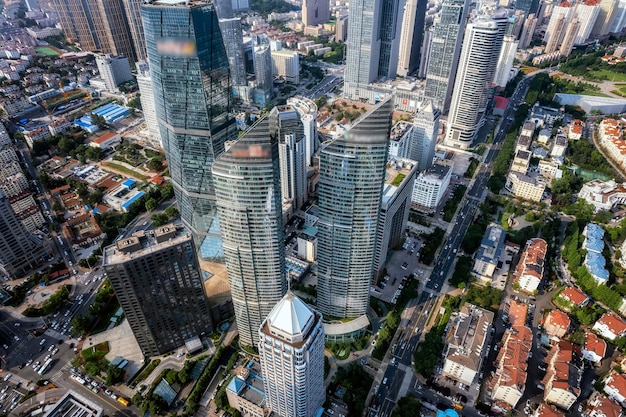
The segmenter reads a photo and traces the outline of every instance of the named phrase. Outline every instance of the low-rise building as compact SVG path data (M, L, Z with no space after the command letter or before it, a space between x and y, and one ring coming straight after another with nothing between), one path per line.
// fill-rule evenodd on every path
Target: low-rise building
M567 149L568 143L568 139L566 138L568 137L563 134L558 134L556 137L552 147L551 154L554 157L562 157L564 156Z
M583 414L584 417L623 417L622 407L609 398L605 396L598 396L593 399L589 401L587 409Z
M594 206L594 211L597 212L603 210L610 210L619 204L626 204L626 183L619 184L613 180L607 181L603 181L599 179L594 179L584 184L578 194L578 198L585 200L588 203Z
M525 135L521 134L518 138L516 142L515 152L520 151L518 150L530 151L531 146L532 142L532 136L530 135Z
M583 131L584 124L581 120L577 119L573 120L569 127L568 132L568 139L573 140L577 140L581 139Z
M419 208L431 211L438 207L444 194L450 183L452 172L453 163L450 161L438 160L427 170L419 174L416 178L411 199L411 202Z
M544 332L550 336L560 338L564 337L567 333L571 325L571 320L567 314L559 310L550 310L546 315L544 319L543 326Z
M390 136L389 151L389 157L401 158L405 158L409 157L411 144L411 132L415 125L405 121L399 121L392 129Z
M565 417L565 415L562 411L558 410L555 406L546 404L547 403L541 403L538 408L534 411L533 417Z
M118 133L112 132L108 132L103 135L93 139L91 141L89 144L90 146L99 148L103 150L110 149L117 145L121 142L121 137Z
M598 319L591 329L602 337L610 341L613 341L617 338L626 335L626 323L616 314L612 312L606 312Z
M551 136L551 130L549 129L541 129L538 135L538 142L542 144L546 145L549 143Z
M576 287L568 287L559 294L559 298L569 304L573 307L577 307L581 308L586 306L589 302L590 298Z
M103 413L103 409L97 404L83 396L71 390L63 395L55 404L44 413L44 417L100 417Z
M547 242L540 238L532 238L526 244L524 250L517 265L514 276L514 282L520 290L529 293L534 293L537 289L543 277L545 260L547 248Z
M553 179L558 179L562 178L563 172L560 168L560 164L553 160L540 160L538 164L539 172L542 177L551 185Z
M626 407L626 376L615 371L611 371L609 375L605 380L604 391L608 397L620 404L622 407Z
M243 416L254 417L264 417L268 416L270 411L266 406L263 382L259 365L249 361L245 366L242 366L238 373L230 382L226 388L226 393L230 406L240 412Z
M51 135L59 135L64 133L70 129L71 128L71 124L68 120L64 118L60 118L55 120L47 126Z
M518 150L515 154L513 161L511 165L511 171L520 173L524 175L527 173L531 158L532 155L530 151L524 150Z
M581 393L580 382L582 374L581 357L578 347L570 342L561 340L555 345L550 352L546 360L547 364L547 371L543 381L544 388L544 401L555 405L563 409L569 410L576 401Z
M506 237L506 232L499 225L492 223L487 227L480 246L475 253L472 274L476 276L479 280L485 284L490 283L495 271L498 267L500 257L504 248Z
M536 124L535 122L531 120L526 120L528 121L525 121L520 130L520 136L528 136L532 138L534 134L534 132L536 128Z
M517 197L528 200L537 202L541 201L545 188L545 183L535 178L530 177L526 175L515 172L510 172L507 178L507 181L505 187L507 191L508 191Z
M626 166L626 142L622 138L622 130L619 121L612 119L605 119L598 125L598 134L600 143L606 150L611 158L621 166Z
M473 383L480 371L484 356L483 351L487 349L488 338L490 337L494 313L469 303L465 303L458 315L452 319L452 326L449 331L446 341L448 346L446 351L443 369L443 375L468 386Z
M593 333L589 332L585 336L585 343L583 349L582 348L583 359L587 360L596 364L600 363L606 354L607 346L606 341L600 338Z

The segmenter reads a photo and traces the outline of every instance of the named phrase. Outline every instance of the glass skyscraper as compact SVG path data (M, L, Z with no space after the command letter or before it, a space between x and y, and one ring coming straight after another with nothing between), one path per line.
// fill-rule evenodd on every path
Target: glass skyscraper
M211 169L213 162L224 150L225 141L236 137L235 125L230 113L232 103L229 64L218 22L216 10L210 1L158 0L142 6L142 14L148 58L151 72L157 119L182 220L191 229L200 248L201 258L218 260L223 257Z
M283 230L278 144L277 135L271 135L268 117L258 122L212 165L227 270L241 345L252 346L258 344L258 331L263 321L287 290Z
M444 0L439 19L435 21L430 50L427 70L426 72L425 97L432 99L436 107L446 113L449 107L457 69L469 5L469 0Z
M357 317L366 313L373 270L373 262L382 192L384 181L393 106L393 99L388 98L361 118L343 136L321 144L320 155L318 245L318 290L317 307L323 314L338 318Z

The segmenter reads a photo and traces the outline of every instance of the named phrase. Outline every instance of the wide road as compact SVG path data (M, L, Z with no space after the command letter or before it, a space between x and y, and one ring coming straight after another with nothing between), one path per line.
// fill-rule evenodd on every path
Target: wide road
M412 369L412 357L434 305L449 274L462 241L469 226L472 222L478 206L482 202L486 189L487 182L491 175L492 164L498 153L514 118L518 105L524 100L532 77L527 77L520 82L511 98L502 118L493 142L489 148L473 184L464 198L454 219L455 223L451 231L444 240L444 246L439 255L436 264L427 280L424 291L411 303L406 307L412 310L408 325L400 335L396 344L392 348L393 357L386 370L379 388L375 388L375 396L370 409L369 416L389 417L396 404L402 383L405 379L406 373ZM431 393L425 388L418 391L412 383L411 391L422 395L427 401L441 396L435 393ZM462 414L467 416L474 417L479 415L475 410L466 408Z

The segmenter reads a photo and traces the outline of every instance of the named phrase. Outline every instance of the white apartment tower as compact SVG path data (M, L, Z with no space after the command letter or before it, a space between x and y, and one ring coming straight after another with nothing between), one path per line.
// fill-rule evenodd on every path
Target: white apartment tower
M600 9L591 33L595 36L601 36L606 35L609 31L613 16L617 6L619 0L600 0L599 5Z
M580 26L576 34L573 44L578 45L584 44L588 40L600 12L600 0L587 0L582 3L576 4L575 15L578 19Z
M142 109L147 130L152 145L162 148L162 146L156 113L152 83L152 79L150 73L149 66L146 61L140 61L136 63L137 75L136 77L139 90Z
M575 43L576 36L580 29L581 24L577 17L574 17L569 23L562 41L559 51L563 56L568 56L571 54L573 47Z
M439 128L440 111L436 108L431 100L427 100L423 108L416 115L413 122L414 126L410 133L409 158L417 162L419 171L424 171L428 169L432 166L434 154Z
M538 20L534 13L530 13L524 22L521 34L519 40L518 48L525 49L529 46L534 34Z
M274 307L260 327L258 348L267 405L271 411L282 417L315 417L322 407L325 400L324 369L324 336L321 314L313 310L289 290L286 295Z
M484 121L483 117L491 90L495 70L508 20L506 14L502 14L489 16L481 15L475 17L473 22L468 23L466 30L454 87L452 103L449 114L445 143L450 146L462 149L466 149L470 147Z
M505 35L502 44L494 78L494 84L499 87L506 87L510 77L511 70L513 66L516 51L519 43L514 35Z
M96 56L96 63L101 77L104 81L108 91L116 92L119 91L118 86L120 84L133 79L128 58L123 56L114 56L110 54L102 54Z
M549 53L557 50L565 31L565 29L574 12L574 6L569 2L565 0L553 8L548 25L545 32L544 41L551 48L546 47L545 52Z

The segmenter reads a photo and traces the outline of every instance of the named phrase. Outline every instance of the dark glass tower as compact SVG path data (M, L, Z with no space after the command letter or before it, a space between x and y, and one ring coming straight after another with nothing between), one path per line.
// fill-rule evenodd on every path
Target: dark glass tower
M185 341L213 330L209 307L200 275L200 270L194 244L190 234L185 228L170 224L156 228L153 234L134 235L120 240L105 249L103 263L109 279L126 317L143 353L148 357L166 353L183 345Z
M196 243L200 245L200 256L204 259L219 260L223 258L211 168L214 161L224 150L225 141L236 138L234 120L230 115L232 101L229 63L218 22L218 17L212 2L200 0L192 2L184 0L158 0L142 6L142 14L148 58L151 72L157 120L173 183L176 197L183 222L192 230Z

